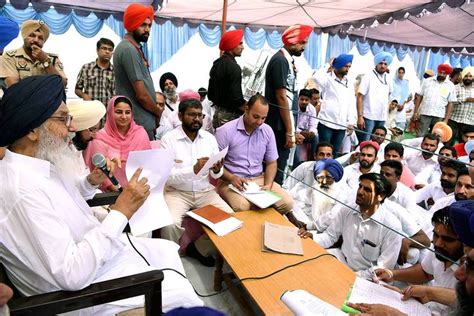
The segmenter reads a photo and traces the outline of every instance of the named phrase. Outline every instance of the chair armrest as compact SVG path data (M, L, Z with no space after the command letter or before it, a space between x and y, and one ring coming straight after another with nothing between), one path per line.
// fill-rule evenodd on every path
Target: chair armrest
M106 205L114 204L116 200L120 193L121 192L107 192L105 193L99 193L95 195L94 196L91 200L87 200L88 205L91 207Z
M37 316L46 315L52 315L80 309L102 304L141 295L145 295L145 305L146 315L160 315L162 302L161 299L161 283L164 277L163 272L159 270L155 270L129 276L92 284L88 287L79 291L60 291L48 293L27 297L18 298L13 300L8 303L9 308L12 316L21 315L33 315Z

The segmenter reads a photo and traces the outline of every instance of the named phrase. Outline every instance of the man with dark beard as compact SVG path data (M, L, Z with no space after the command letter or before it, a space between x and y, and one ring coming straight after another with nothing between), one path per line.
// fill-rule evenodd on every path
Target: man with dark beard
M276 181L280 186L283 182L287 166L291 148L295 146L295 142L296 116L298 111L297 96L296 69L293 56L301 56L305 48L313 28L306 25L292 25L282 35L283 47L273 55L268 64L265 76L265 95L270 105L266 121L271 127L275 135L278 153Z
M359 179L360 175L365 174L371 172L380 172L380 166L374 163L377 161L377 156L379 149L379 144L374 141L365 141L359 144L359 148L360 146L359 162L350 165L344 168L344 176L341 182L347 185L350 190L356 190L359 183Z
M75 153L70 149L68 133L74 131L74 124L65 103L65 93L61 77L54 75L28 77L8 89L0 103L0 146L8 146L4 159L0 163L0 175L2 182L0 189L0 251L2 259L16 288L25 296L61 290L77 291L97 282L166 267L185 273L177 251L177 245L167 240L130 237L133 243L148 260L149 265L135 252L122 232L128 221L149 196L150 189L147 178L140 178L141 169L136 170L128 185L118 197L105 219L100 223L93 215L82 194L75 186L74 179L66 172L74 162ZM189 307L203 304L194 292L190 283L180 275L166 271L163 283L163 307L165 311L180 306ZM114 315L121 311L144 306L143 296L93 307L77 313L104 315ZM96 168L90 175L82 178L83 189L93 193L106 176Z
M449 160L444 163L441 167L441 176L439 181L433 182L419 190L415 192L416 203L420 203L428 209L436 202L441 199L454 194L457 180L459 173L467 167L463 163L456 160Z
M117 94L126 96L132 103L132 108L135 122L144 127L148 134L150 140L154 140L155 130L159 124L162 112L156 105L156 99L154 85L150 73L149 64L144 54L142 45L140 43L149 41L148 39L153 20L154 12L152 6L146 6L136 3L132 3L126 9L123 16L124 26L127 31L123 39L116 48L113 60Z
M76 132L72 139L73 143L78 151L82 151L86 149L89 142L94 138L96 133L100 128L100 123L106 112L104 105L99 101L87 101L78 99L80 100L68 100L67 105L70 113L73 117L76 128Z
M449 208L447 207L436 211L432 216L433 230L433 243L436 253L430 252L425 256L421 262L409 268L397 270L381 269L377 269L376 273L379 279L388 282L396 281L405 282L412 284L422 284L433 280L433 286L449 288L454 288L456 283L454 275L460 259L463 255L463 246L456 233L453 228L449 215ZM444 312L448 307L437 303L430 303L429 308L433 311Z
M474 125L474 87L472 83L472 79L474 76L474 67L468 66L462 72L462 84L456 85L455 90L456 101L454 105L454 109L451 117L448 123L453 131L453 135L452 144L456 139L459 143L463 142L461 132L465 126L470 126Z
M175 223L161 229L161 237L181 244L181 249L186 250L187 254L197 259L206 266L214 266L214 259L209 256L209 241L204 238L195 239L191 238L181 238L185 232L182 222L187 211L211 204L229 213L233 213L232 209L216 192L214 186L209 183L209 176L217 180L224 174L223 161L214 164L212 168L198 178L196 176L204 166L211 156L219 152L217 141L213 135L201 129L203 122L202 103L195 99L188 99L180 102L178 115L182 124L161 138L161 147L174 150L175 156L175 164L168 179L165 194L165 199Z

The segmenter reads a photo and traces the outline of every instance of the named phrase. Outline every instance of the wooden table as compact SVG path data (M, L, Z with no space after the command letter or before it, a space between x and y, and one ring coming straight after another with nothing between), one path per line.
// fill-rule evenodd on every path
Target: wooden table
M271 315L291 315L290 310L280 301L280 297L285 290L304 289L333 305L340 308L345 300L349 290L355 280L355 273L332 256L324 256L285 270L270 277L260 280L247 280L242 282L245 288L264 314ZM236 213L235 216L244 222L243 227L223 237L216 236L209 228L204 229L222 257L229 265L239 280L249 277L263 276L287 266L327 252L312 240L303 239L304 256L291 255L262 252L263 234L263 225L265 221L288 226L292 225L289 221L273 209L268 209L260 211L248 211Z

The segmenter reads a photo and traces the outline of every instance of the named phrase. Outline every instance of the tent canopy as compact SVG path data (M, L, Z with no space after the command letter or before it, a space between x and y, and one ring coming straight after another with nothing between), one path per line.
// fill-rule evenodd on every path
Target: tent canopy
M474 53L474 4L464 0L313 0L228 0L227 15L227 23L237 26L245 26L255 30L262 27L267 30L276 29L281 30L292 24L306 24L314 26L316 33L324 32L344 38L348 36L362 38L371 41L382 41L390 43L430 48L434 51L442 47L445 52L453 48L455 52ZM176 24L191 23L219 24L222 18L223 0L136 0L134 1L155 7L157 20L161 23L170 19ZM63 0L51 1L37 0L31 2L36 11L45 12L52 4L59 13L69 13L73 9L76 14L84 16L93 11L100 19L105 19L112 14L117 19L122 19L122 13L131 0L110 0L106 1L86 0ZM30 4L29 0L9 0L16 9L24 9ZM7 1L0 0L0 7Z

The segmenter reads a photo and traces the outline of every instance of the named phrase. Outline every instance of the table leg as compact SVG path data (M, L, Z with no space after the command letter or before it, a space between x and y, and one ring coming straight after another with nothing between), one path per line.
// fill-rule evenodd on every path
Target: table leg
M223 275L223 266L224 260L222 256L218 253L217 252L215 268L214 281L214 290L217 291L221 291L222 289Z

